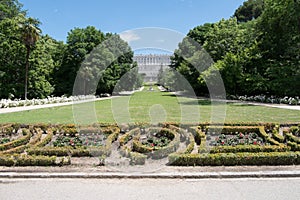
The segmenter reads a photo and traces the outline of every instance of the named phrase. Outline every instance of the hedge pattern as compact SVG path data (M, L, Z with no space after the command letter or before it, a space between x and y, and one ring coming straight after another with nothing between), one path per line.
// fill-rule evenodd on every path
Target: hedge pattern
M201 165L276 165L299 164L300 138L296 136L299 132L299 125L289 129L289 132L285 132L283 136L279 134L279 129L280 125L272 124L225 124L224 128L216 124L212 124L207 123L199 124L183 124L169 123L161 124L161 127L153 127L149 124L127 124L119 128L115 125L106 124L101 126L101 131L98 131L99 124L88 126L82 126L80 134L86 134L98 132L109 134L103 146L96 147L80 146L52 147L53 136L57 134L74 137L79 135L74 124L64 125L49 125L45 124L31 125L9 124L0 125L0 135L14 136L21 130L24 135L10 142L0 145L0 165L7 166L54 166L70 164L70 158L75 157L98 156L102 158L110 156L112 149L112 144L116 141L115 145L119 145L121 155L130 159L130 164L135 165L141 165L145 164L148 158L156 159L160 159L168 156L170 165ZM206 147L206 131L213 132L219 132L223 134L232 134L248 132L254 132L264 139L265 145L250 145L222 146ZM161 131L172 140L167 146L159 148L150 147L142 144L140 140L141 133L148 132L154 132ZM128 131L122 135L119 134L123 132ZM192 151L197 148L198 152ZM181 146L180 150L177 149Z

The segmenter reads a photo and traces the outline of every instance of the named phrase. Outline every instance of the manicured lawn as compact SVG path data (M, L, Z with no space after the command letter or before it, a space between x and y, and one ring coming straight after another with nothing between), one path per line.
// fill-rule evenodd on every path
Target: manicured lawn
M116 122L120 123L135 122L162 122L166 121L171 122L211 122L211 111L214 110L214 115L213 122L221 122L225 109L226 111L226 122L273 122L277 123L294 122L300 122L300 111L282 109L259 106L255 106L233 103L225 105L221 103L215 103L212 105L208 100L197 100L183 97L177 98L169 93L164 92L160 92L156 89L150 92L147 87L144 91L135 93L134 95L126 97L119 97L108 100L98 101L94 104L90 103L78 104L74 106L67 106L51 108L5 114L0 114L0 123L16 122L21 123L75 123L91 123L95 122L112 123ZM74 121L73 113L76 119Z

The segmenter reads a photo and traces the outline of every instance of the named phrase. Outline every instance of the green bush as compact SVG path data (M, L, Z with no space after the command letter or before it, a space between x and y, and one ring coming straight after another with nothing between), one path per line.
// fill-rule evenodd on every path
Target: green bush
M277 130L274 129L272 135L275 140L281 143L283 143L285 139L284 136L280 135Z
M278 146L270 145L265 146L255 145L238 145L236 146L222 146L214 147L210 149L210 153L232 153L247 152L251 152L255 153L262 152L285 152L290 150L290 148L286 146L282 145Z
M281 144L277 141L273 139L265 132L265 128L263 127L259 127L259 131L258 134L266 140L266 142L271 144L272 145L279 145Z
M285 137L286 137L288 141L294 142L298 144L300 144L300 139L292 134L293 133L285 133Z
M33 140L32 139L29 143L29 145L34 145L38 143L41 139L43 132L43 130L39 128L36 128L35 130L37 134L36 135Z
M68 158L63 158L59 159L55 156L50 156L52 157L46 156L40 156L20 155L16 154L14 155L2 155L0 158L0 166L54 166L69 165L70 163L70 159Z
M269 153L263 152L261 153L230 153L208 154L179 154L175 153L169 155L169 165L180 166L221 166L250 165L289 165L300 164L300 152L273 152Z
M12 156L5 156L1 155L0 158L0 166L13 166L15 164L14 160Z
M207 126L206 129L206 131L216 132L224 134L237 134L241 132L243 133L248 132L253 132L258 133L259 131L259 127L257 126Z
M193 149L194 151L195 145L195 140L193 135L191 134L190 134L188 142L189 143L187 147L184 152L185 154L189 154L192 153Z
M171 153L175 152L179 146L180 142L180 137L178 133L168 129L162 128L164 129L156 129L159 130L161 135L169 138L173 138L173 139L167 146L163 147L158 147L160 148L154 147L149 147L145 145L143 145L140 141L136 140L133 140L133 150L134 152L143 153L147 153L149 157L151 157L154 159L159 159L167 156ZM155 129L150 129L153 130L157 130Z
M24 136L20 138L4 144L0 145L0 151L4 151L10 149L23 145L24 145L28 143L30 139L32 134L31 133L28 129L23 129L23 134L25 134Z
M201 131L201 127L199 126L195 127L191 127L188 129L190 133L191 132L194 136L194 138L197 145L200 145L201 144L201 140L205 138L206 137L205 133Z
M134 129L133 129L121 136L119 140L120 146L122 146L128 142L129 140L133 138L133 136L134 136L140 133L140 128L136 128Z
M290 146L292 151L300 151L300 145L295 142L288 141L287 144L289 146Z
M132 165L144 165L146 160L147 156L143 154L135 152L131 152L129 153L130 163Z
M52 156L68 156L72 154L72 149L67 147L44 147L38 148L34 147L36 148L31 148L27 150L27 154L30 155L35 155Z
M53 136L53 132L52 129L48 128L47 131L47 136L42 140L36 143L34 146L38 147L42 147L46 145L51 141Z

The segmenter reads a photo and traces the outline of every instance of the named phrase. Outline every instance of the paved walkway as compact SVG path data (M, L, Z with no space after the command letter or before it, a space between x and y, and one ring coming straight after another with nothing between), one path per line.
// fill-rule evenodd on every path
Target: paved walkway
M129 178L133 179L142 178L158 178L162 179L179 178L195 178L199 179L206 178L249 178L286 177L300 177L300 166L295 166L227 166L213 167L209 166L205 167L175 167L167 166L158 170L150 171L132 171L128 172L124 171L117 171L113 168L109 167L96 167L80 166L76 167L72 166L56 167L0 167L0 178Z

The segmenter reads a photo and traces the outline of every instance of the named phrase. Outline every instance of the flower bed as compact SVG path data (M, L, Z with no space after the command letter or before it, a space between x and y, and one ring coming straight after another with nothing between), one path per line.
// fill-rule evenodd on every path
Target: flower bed
M234 100L248 101L255 102L265 103L280 104L298 105L300 105L300 98L298 97L290 97L286 96L281 98L280 97L261 95L252 96L248 96L244 95L246 96L230 96L229 99Z
M1 99L0 102L0 109L3 108L19 107L26 106L42 105L49 104L62 103L86 100L95 99L95 96L91 95L85 95L87 96L82 95L80 96L72 96L68 97L64 96L60 97L48 97L44 99L33 99L29 100L13 99L15 100L7 99Z

